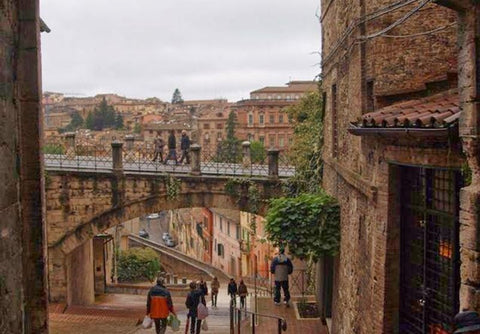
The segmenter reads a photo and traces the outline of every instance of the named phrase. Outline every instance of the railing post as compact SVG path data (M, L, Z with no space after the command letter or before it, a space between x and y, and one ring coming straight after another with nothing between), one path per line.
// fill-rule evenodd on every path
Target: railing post
M132 152L134 148L134 136L132 135L126 135L125 137L126 149L127 153L126 151L125 161L132 162L134 161L134 152Z
M234 334L234 313L233 302L231 299L230 304L230 334Z
M279 162L279 152L281 152L277 149L273 148L267 151L268 159L268 176L271 178L278 178Z
M237 311L237 334L241 334L241 311L239 308Z
M193 144L190 148L191 154L191 169L190 174L195 175L201 175L201 146L197 144Z
M75 139L76 135L75 132L69 132L65 133L65 141L66 151L65 153L67 157L72 159L76 156L75 143Z
M281 334L282 330L282 320L280 319L278 319L278 334Z
M112 151L112 169L114 173L123 173L123 154L122 150L123 146L123 143L119 141L114 141L111 143Z
M242 165L245 169L246 168L251 164L251 160L250 143L249 141L245 141L243 142L242 143Z
M251 320L252 322L252 334L255 334L255 313L253 313L251 314L252 318Z

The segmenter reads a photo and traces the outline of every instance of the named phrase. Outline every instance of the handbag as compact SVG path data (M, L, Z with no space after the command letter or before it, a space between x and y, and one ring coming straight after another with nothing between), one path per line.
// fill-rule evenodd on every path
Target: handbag
M144 318L143 323L142 321L142 326L144 329L148 329L152 328L153 322L149 315L146 315Z
M205 331L209 330L208 329L208 325L206 320L203 320L202 322L201 329Z
M175 316L173 316L171 320L171 324L170 325L172 329L172 331L176 332L180 330L180 320Z

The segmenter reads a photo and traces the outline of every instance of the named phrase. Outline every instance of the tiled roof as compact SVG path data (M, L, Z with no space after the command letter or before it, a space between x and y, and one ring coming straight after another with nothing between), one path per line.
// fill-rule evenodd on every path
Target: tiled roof
M377 111L368 113L363 115L354 122L350 125L356 129L367 128L448 128L457 121L460 115L460 105L458 91L447 91L447 92L420 99L415 99L390 105Z

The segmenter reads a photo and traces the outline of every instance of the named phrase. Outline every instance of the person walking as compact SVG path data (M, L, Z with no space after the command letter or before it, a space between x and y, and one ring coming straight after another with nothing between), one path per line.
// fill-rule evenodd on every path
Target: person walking
M201 326L202 320L197 318L197 309L200 302L206 306L206 303L203 292L195 282L191 282L189 286L190 287L190 291L187 296L185 304L188 310L187 319L187 327L190 318L190 334L200 334L201 330Z
M173 314L176 316L173 306L172 298L170 293L165 286L163 278L157 278L156 285L151 288L148 293L147 300L147 307L146 314L154 321L156 332L156 334L164 334L166 330L167 324L167 318L171 312Z
M280 246L279 253L273 260L271 264L270 270L272 274L274 274L275 285L274 298L275 305L280 305L280 289L283 289L284 298L284 302L287 307L290 299L289 284L288 277L293 271L293 265L290 259L285 255L285 251L283 247Z
M174 130L170 130L170 134L168 138L168 144L167 142L168 148L168 154L164 162L166 165L168 160L174 160L176 165L178 164L176 153L176 138L174 132Z
M212 281L211 284L212 302L212 307L217 307L217 299L220 287L220 282L219 282L217 277L215 276Z
M238 292L240 299L240 307L242 308L246 308L245 301L248 294L248 290L247 287L244 282L243 279L241 279L238 286Z
M158 133L155 139L154 140L154 156L153 161L155 162L160 155L160 162L163 162L163 151L165 144L164 140L162 139Z
M184 159L186 159L186 164L189 165L190 163L189 149L191 144L190 138L188 136L186 131L184 129L182 132L181 142L181 146L182 154L180 161L180 164L182 164Z
M237 289L237 284L234 279L235 278L231 278L228 285L227 290L229 296L230 294L231 301L231 305L235 305L236 307L236 298L238 287Z
M203 279L203 277L201 277L199 282L198 283L199 287L202 291L205 297L206 296L208 295L208 289L207 284Z

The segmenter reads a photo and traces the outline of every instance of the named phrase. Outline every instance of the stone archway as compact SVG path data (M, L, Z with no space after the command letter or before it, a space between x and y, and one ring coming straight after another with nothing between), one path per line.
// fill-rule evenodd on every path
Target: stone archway
M154 212L165 210L198 207L215 207L248 211L225 192L225 185L229 178L225 177L179 176L180 184L178 196L173 200L167 198L165 185L157 176L147 175L118 175L107 173L58 172L49 174L49 182L46 187L47 209L49 276L49 284L50 300L56 302L65 301L69 304L88 304L94 301L94 283L87 277L93 277L92 240L94 236L125 221ZM270 198L275 194L280 194L278 180L258 179L257 184L263 197ZM262 214L266 209L264 201L259 213Z

